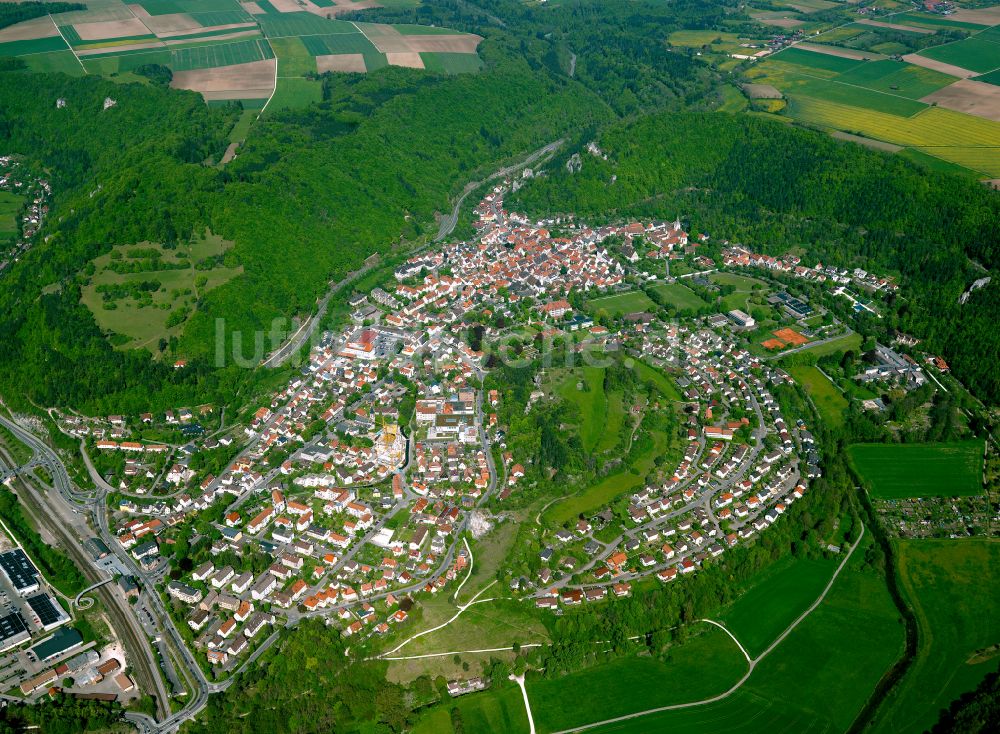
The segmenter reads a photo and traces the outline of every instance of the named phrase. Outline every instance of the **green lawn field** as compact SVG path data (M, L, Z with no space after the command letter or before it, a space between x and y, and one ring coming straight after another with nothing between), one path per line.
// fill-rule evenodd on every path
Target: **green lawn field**
M75 76L80 76L87 73L73 52L67 49L65 50L34 54L22 57L30 70L38 72L60 72Z
M819 560L796 559L789 557L778 562L767 570L754 585L715 618L723 623L740 641L752 656L758 655L818 597L836 569L839 559Z
M844 420L844 412L848 406L848 401L828 378L814 366L800 365L786 367L789 373L797 383L801 385L812 399L822 419L834 425L842 425Z
M981 73L989 72L1000 67L1000 44L974 37L970 37L961 41L924 49L918 53L922 56Z
M738 309L747 309L748 300L754 292L754 288L763 286L766 292L768 288L766 281L755 278L727 272L717 272L709 276L710 282L720 285L729 285L734 287L735 291L723 297L721 305L723 311Z
M95 274L83 288L81 302L90 309L100 327L124 338L117 346L128 348L144 348L154 351L160 338L168 338L180 332L184 322L168 326L168 320L173 312L184 308L193 309L198 297L241 274L242 267L217 266L207 270L198 270L193 266L200 260L222 254L232 245L211 233L202 238L196 237L189 247L183 246L169 251L154 243L144 243L116 247L114 251L122 256L119 262L130 262L128 253L140 249L154 249L160 252L162 262L169 264L177 263L180 256L186 256L190 267L120 273L111 269L112 253L107 253L93 260ZM143 305L129 298L116 301L114 309L106 309L98 286L121 284L131 281L154 281L160 281L160 289L152 294L152 304Z
M588 300L586 306L588 311L594 313L603 310L612 316L635 312L645 311L655 307L655 303L642 291L632 291Z
M700 297L689 288L680 282L674 283L663 283L651 287L651 289L676 308L680 310L690 309L691 310L697 310L707 305Z
M797 65L806 69L820 69L842 73L865 62L855 59L846 58L829 54L800 49L792 47L784 50L775 55L774 59L779 59L783 62Z
M648 708L704 698L720 694L733 685L747 671L747 662L735 644L722 630L706 625L697 635L685 643L675 646L666 662L647 656L637 656L621 658L556 679L532 676L527 680L527 689L536 726L540 732L552 732Z
M850 350L856 351L860 349L863 341L861 336L855 332L827 342L818 343L813 346L809 346L802 350L818 357Z
M612 430L608 422L620 427L623 419L620 399L618 403L618 415L609 417L608 397L604 390L604 381L605 369L601 367L584 367L567 371L556 391L562 399L576 406L580 414L581 422L578 428L584 449L588 454L592 453L604 435ZM583 383L585 389L581 390L577 389L577 383ZM617 439L617 430L613 438Z
M848 448L848 456L855 470L867 484L872 496L884 499L939 496L946 497L978 495L982 493L983 452L984 446L980 439L960 442L928 444L854 444Z
M788 96L800 95L854 106L860 108L873 110L901 117L910 117L925 109L928 105L900 95L895 91L887 93L869 88L868 85L860 86L854 83L843 83L842 78L846 75L840 75L836 79L828 80L804 77L788 81L781 89ZM930 88L928 94L936 88Z
M470 53L426 52L420 54L426 70L450 74L478 72L482 67L483 63L478 54Z
M890 734L921 733L937 722L939 711L964 692L972 690L989 671L996 670L1000 652L995 650L991 655L976 655L977 651L1000 644L1000 617L997 613L997 589L1000 584L1000 542L985 539L929 540L900 540L897 545L899 575L904 596L916 615L919 632L917 654L909 670L879 710L873 730Z
M427 711L418 721L412 730L413 734L448 734L457 730L453 728L451 710L456 709L461 721L461 732L490 732L494 734L527 732L529 727L525 708L520 690L516 687L509 687L501 690L463 696L447 703L447 708L443 706L436 706Z
M25 202L24 197L13 192L9 191L0 191L0 239L4 239L15 236L18 230L16 218L21 208Z
M269 42L278 60L278 74L283 77L304 76L317 71L315 58L311 55L300 38L294 37L273 39Z
M680 401L682 397L678 389L672 380L660 370L644 362L637 361L632 365L638 376L642 381L652 384L665 398L675 401Z
M306 107L313 103L322 101L322 84L319 80L289 77L290 78L279 78L277 88L267 108L268 113L276 112L286 109L296 109Z
M548 638L547 631L539 619L539 613L531 603L504 599L476 604L470 607L453 622L441 629L412 641L399 651L398 655L417 655L475 648L510 647L516 642L521 644L545 642ZM435 607L445 603L445 609L437 609L445 615L443 621L454 615L458 609L445 600L432 600ZM422 624L415 631L440 624L435 616L433 620ZM407 629L405 637L414 633ZM488 591L483 598L491 596ZM494 587L497 592L502 591Z
M777 732L822 732L832 734L847 730L885 671L903 651L903 628L884 583L884 579L870 569L862 570L863 546L859 548L824 600L767 658L760 662L744 686L727 698L711 704L653 714L590 730L596 732L703 734L707 731L773 734ZM714 671L707 667L701 675L712 676Z

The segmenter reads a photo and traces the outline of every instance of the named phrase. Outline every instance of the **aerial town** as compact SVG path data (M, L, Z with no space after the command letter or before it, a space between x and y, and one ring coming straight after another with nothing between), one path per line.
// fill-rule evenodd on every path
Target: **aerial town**
M647 576L666 584L768 529L820 474L820 458L807 424L784 417L772 389L793 380L787 372L737 342L754 320L744 313L668 322L629 314L604 326L571 305L572 294L612 295L626 288L637 244L664 262L697 251L679 222L642 223L596 228L558 222L533 222L502 207L508 183L498 186L476 207L476 238L413 257L395 270L395 286L353 296L351 320L339 332L325 331L294 378L237 426L220 426L212 406L182 407L157 415L59 418L62 431L84 441L109 491L109 518L119 549L111 549L95 538L95 558L127 552L163 596L166 607L205 671L220 680L233 672L281 626L318 615L350 637L385 636L404 623L421 597L450 592L470 560L466 535L489 527L485 505L501 508L525 481L527 457L512 454L497 416L504 390L483 388L489 362L481 344L469 346L474 314L500 315L481 334L489 342L520 326L534 326L541 336L571 335L577 346L633 354L675 379L685 411L674 429L683 443L676 462L658 469L657 480L630 493L624 516L616 520L608 509L545 529L538 540L540 568L534 578L511 578L511 593L549 611L629 594L632 583ZM883 289L896 287L878 276L802 266L796 261L760 257L738 247L726 249L726 266L787 270L802 278ZM813 308L783 292L780 304L795 319L811 318ZM135 584L129 573L119 583Z

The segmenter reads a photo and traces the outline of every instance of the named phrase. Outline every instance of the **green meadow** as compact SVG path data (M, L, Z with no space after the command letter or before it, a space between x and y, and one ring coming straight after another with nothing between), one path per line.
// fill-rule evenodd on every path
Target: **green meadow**
M854 469L868 485L872 496L883 499L896 499L914 497L935 497L974 496L982 493L983 452L984 446L981 439L949 443L917 444L855 444L847 448L848 456Z

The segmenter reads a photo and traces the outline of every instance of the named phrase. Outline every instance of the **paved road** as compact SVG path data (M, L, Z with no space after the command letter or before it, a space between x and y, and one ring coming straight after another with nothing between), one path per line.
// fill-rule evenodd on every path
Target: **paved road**
M317 312L300 327L285 345L281 346L260 364L264 367L278 367L299 351L313 335L325 315L333 296L378 265L376 261L350 273L337 283L332 284L326 295L319 302ZM461 207L468 195L488 181L503 177L557 150L564 143L561 138L533 152L518 162L500 169L481 181L470 182L465 187L449 215L441 220L438 232L432 241L414 249L414 255L449 236L456 227Z
M469 182L464 188L462 193L456 202L450 215L441 220L438 233L434 241L440 241L451 234L457 224L461 206L470 193L489 181L504 177L517 170L531 164L542 157L552 153L563 144L564 139L559 139L533 152L517 162L502 168L480 181Z

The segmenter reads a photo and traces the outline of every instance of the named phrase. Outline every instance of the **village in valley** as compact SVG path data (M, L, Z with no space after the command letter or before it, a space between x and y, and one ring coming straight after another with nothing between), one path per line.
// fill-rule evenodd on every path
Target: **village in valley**
M395 284L353 296L351 320L339 331L325 331L294 378L251 413L245 426L223 425L212 406L180 407L161 416L61 417L61 430L86 441L95 466L109 484L110 521L119 543L163 594L169 610L206 671L224 678L282 625L319 615L351 637L392 636L426 596L453 594L472 560L468 542L503 520L506 506L548 471L512 449L498 416L509 395L487 375L503 356L538 360L553 341L564 338L571 359L603 358L640 366L660 389L630 411L634 435L648 413L659 415L670 449L615 511L615 500L549 514L531 542L533 574L509 578L509 595L550 611L630 593L631 585L649 578L666 584L767 530L821 473L819 450L803 417L785 415L774 390L795 381L773 358L774 342L747 346L746 334L761 326L743 309L664 322L645 309L607 313L609 304L634 296L634 283L657 279L634 265L639 259L703 266L686 276L660 278L665 288L714 287L707 278L723 272L690 241L680 222L640 223L592 228L565 221L532 222L503 208L508 182L493 189L476 208L476 238L420 254L395 269ZM721 262L730 271L751 267L832 285L831 298L864 288L866 302L897 286L879 275L800 265L798 258L771 258L729 245ZM825 338L813 309L784 288L766 306L781 323L791 349ZM535 375L525 413L553 398L543 370ZM835 338L850 338L850 330L825 320Z
M108 534L87 543L92 562L112 573L123 594L154 588L190 653L209 680L229 680L275 642L281 629L315 616L365 644L399 650L420 627L421 607L435 597L454 601L476 563L472 549L495 528L523 521L518 513L547 491L551 500L516 532L519 540L486 589L544 615L631 594L635 585L669 584L768 531L822 474L822 456L803 397L823 416L849 397L873 412L887 411L882 394L902 395L946 378L947 365L931 354L918 360L896 351L915 344L866 344L849 324L855 314L879 319L878 302L899 287L888 277L755 253L747 247L688 235L682 222L639 222L591 227L563 217L537 222L504 208L504 196L516 182L505 180L475 206L474 238L422 251L396 267L379 286L349 298L350 315L338 326L322 332L288 382L232 420L211 405L180 406L160 414L96 418L59 413L59 430L81 444L104 503ZM579 437L588 466L564 469L546 464L512 424L547 421L558 415L560 435ZM114 674L110 661L87 651L33 666L14 682L42 690L69 664ZM821 354L867 350L871 358L832 376L815 365L781 359L812 349ZM463 695L489 686L484 672L450 676L449 695ZM75 690L87 691L105 676L77 677ZM140 599L139 617L156 612ZM168 673L174 691L184 685Z

